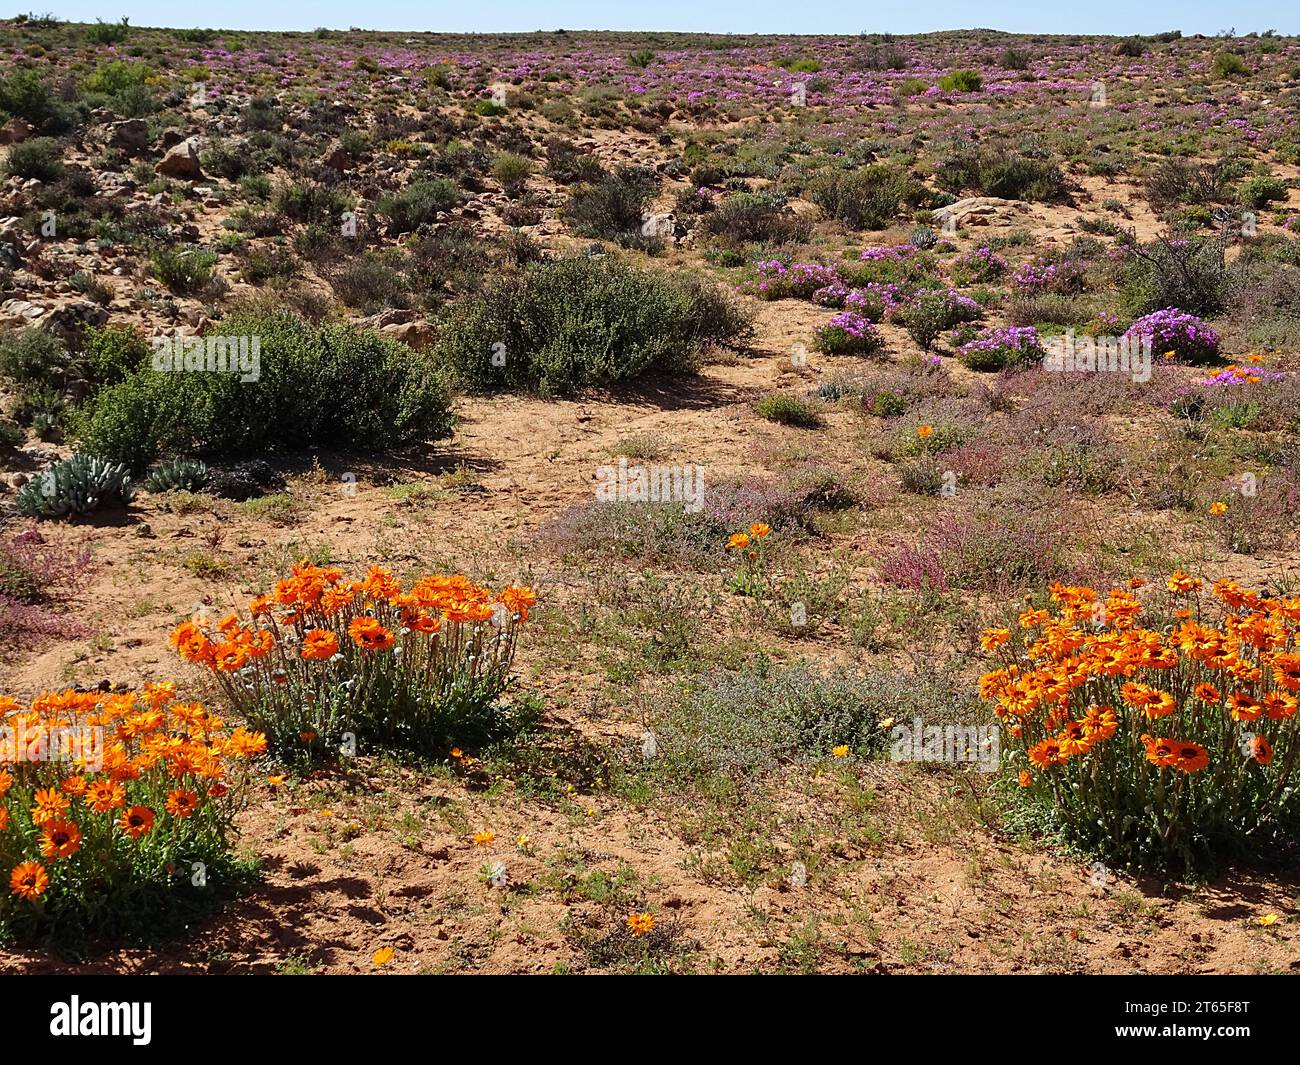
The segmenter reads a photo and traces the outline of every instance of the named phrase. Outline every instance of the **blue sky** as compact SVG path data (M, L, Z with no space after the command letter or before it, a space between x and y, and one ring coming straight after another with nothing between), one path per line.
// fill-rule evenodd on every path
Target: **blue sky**
M923 32L944 29L983 27L1018 32L1067 33L1153 33L1168 29L1211 35L1233 28L1240 34L1271 29L1290 34L1300 33L1300 3L1290 0L1092 0L1086 3L1061 4L1043 0L885 0L879 3L817 2L810 0L662 0L639 4L606 0L496 0L451 3L408 0L273 0L228 0L185 6L168 0L42 0L33 9L75 21L114 20L124 15L137 25L152 26L311 30L316 27L467 32L527 31L554 28L781 33Z

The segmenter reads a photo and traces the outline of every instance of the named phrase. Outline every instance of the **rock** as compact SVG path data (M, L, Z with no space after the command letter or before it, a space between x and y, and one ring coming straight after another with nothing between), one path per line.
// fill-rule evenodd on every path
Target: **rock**
M1009 221L1012 216L1024 208L1022 201L988 197L969 197L933 211L933 223L948 233L962 225L985 225L995 221Z
M189 138L170 148L156 166L156 172L164 176L187 180L198 180L204 177L200 164L197 138Z
M141 155L148 151L149 143L148 125L144 119L134 118L117 123L110 127L108 146L132 156Z
M418 352L432 345L436 336L436 332L431 324L421 319L409 322L385 326L380 329L382 334L407 345Z
M0 305L0 324L19 328L36 324L46 313L46 308L38 306L28 301L17 299L10 299Z
M322 163L326 167L342 172L352 169L355 164L350 155L339 142L334 142L327 151Z
M60 307L41 320L42 328L71 344L75 342L85 326L102 326L108 321L108 311L99 304L86 300L79 300Z
M23 264L21 247L17 242L0 239L0 267L4 267L12 270L20 268Z
M0 129L0 145L4 145L20 143L28 139L34 131L33 127L20 118L14 117Z

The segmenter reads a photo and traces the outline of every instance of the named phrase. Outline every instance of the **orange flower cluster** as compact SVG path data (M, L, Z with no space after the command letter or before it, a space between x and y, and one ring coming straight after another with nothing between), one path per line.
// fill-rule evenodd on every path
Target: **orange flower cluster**
M389 569L373 565L361 580L348 580L339 569L301 562L269 592L251 600L247 622L234 613L214 623L198 616L181 624L171 634L171 644L184 659L208 669L234 709L269 736L277 754L306 753L324 758L345 734L393 737L413 734L400 718L411 713L427 722L438 706L468 690L482 697L505 686L518 632L538 599L532 588L513 584L496 595L462 575L422 577L406 588Z
M985 629L980 645L1004 664L979 679L980 696L990 701L1013 751L1019 749L1030 767L1018 771L1019 784L1027 789L1042 781L1060 804L1087 807L1092 796L1102 817L1123 805L1122 790L1131 779L1146 810L1160 802L1171 819L1185 798L1204 821L1209 806L1256 805L1258 817L1267 817L1270 797L1282 796L1300 748L1297 698L1300 693L1300 597L1261 595L1224 578L1211 586L1219 617L1215 625L1202 615L1202 581L1176 571L1159 596L1165 620L1156 628L1143 625L1144 605L1135 592L1143 582L1101 593L1087 587L1054 585L1049 593L1054 609L1027 609L1018 616L1018 636L1008 627ZM1206 775L1207 783L1193 792L1180 787L1176 778Z
M338 653L343 640L366 652L389 651L397 644L396 629L434 636L445 624L525 621L537 597L531 588L512 585L496 596L461 575L423 577L406 592L390 570L373 565L363 581L346 581L339 569L302 562L294 566L291 577L280 580L271 594L257 597L248 604L253 624L243 625L233 613L219 622L214 631L193 619L183 623L171 633L171 644L185 660L206 666L219 673L236 673L276 650L279 626L297 627L300 631L302 660L328 660Z
M761 522L754 522L748 532L739 532L731 534L727 540L726 547L731 550L739 550L748 547L752 540L761 540L767 537L771 531L770 526Z
M0 750L0 855L10 868L10 893L28 901L38 900L58 880L93 881L100 872L93 867L111 857L114 834L139 842L159 831L174 837L178 826L228 794L231 765L265 751L266 738L241 727L231 730L200 704L176 702L174 683L160 683L125 691L66 691L42 693L24 709L14 697L0 695L0 722L6 739ZM62 867L78 861L87 867L65 874Z

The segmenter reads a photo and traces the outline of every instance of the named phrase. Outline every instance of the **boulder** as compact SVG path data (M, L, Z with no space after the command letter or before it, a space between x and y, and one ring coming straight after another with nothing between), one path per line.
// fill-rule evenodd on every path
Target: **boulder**
M4 145L20 143L30 138L34 131L33 127L20 118L15 117L3 126L0 126L0 145Z
M987 225L992 222L1009 221L1025 206L1022 201L990 197L968 197L947 206L935 209L933 213L933 223L947 233L962 225Z
M113 124L109 129L108 146L132 156L142 155L149 150L149 138L148 125L144 119L134 118Z
M334 142L327 151L322 161L324 166L340 172L348 171L354 167L355 162L339 142Z
M191 137L170 148L156 166L156 172L163 176L186 180L198 180L204 177L199 160L198 139Z
M429 322L422 320L414 320L408 322L384 326L379 330L383 335L403 343L417 351L423 350L432 345L436 337L436 332L434 328Z

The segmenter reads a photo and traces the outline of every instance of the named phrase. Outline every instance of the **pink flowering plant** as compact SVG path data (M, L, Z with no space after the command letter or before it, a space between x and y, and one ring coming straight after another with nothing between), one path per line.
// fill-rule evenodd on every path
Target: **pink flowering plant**
M883 349L884 341L879 331L867 318L853 310L845 310L835 316L816 332L813 340L817 351L830 355L853 354L875 354Z
M1219 356L1220 340L1218 333L1195 315L1184 312L1175 307L1168 307L1137 319L1124 334L1125 339L1142 343L1149 342L1153 358L1194 364L1213 361Z

